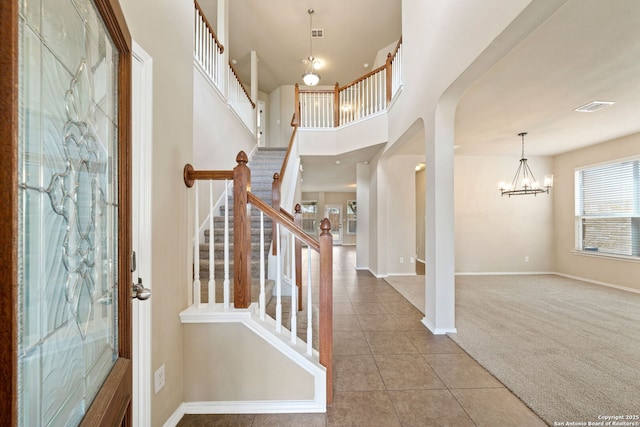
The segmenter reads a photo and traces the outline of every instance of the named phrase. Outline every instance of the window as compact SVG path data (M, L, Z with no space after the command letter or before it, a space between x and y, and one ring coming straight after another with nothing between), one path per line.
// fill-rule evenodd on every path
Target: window
M317 213L317 201L313 201L302 201L301 203L302 223L302 227L305 232L311 234L318 234Z
M356 234L357 224L357 209L356 200L347 200L347 234Z
M583 251L593 251L601 254L640 257L640 159L632 159L576 170L576 249Z

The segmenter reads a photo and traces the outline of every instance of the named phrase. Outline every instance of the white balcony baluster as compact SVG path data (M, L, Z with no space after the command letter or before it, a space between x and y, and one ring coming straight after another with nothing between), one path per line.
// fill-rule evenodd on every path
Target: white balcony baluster
M194 224L195 233L194 240L194 265L193 298L194 304L198 307L200 307L201 301L200 262L199 263L200 253L199 224L199 216L198 211L199 207L198 202L198 182L196 181L194 190L195 194Z
M260 266L260 290L259 301L260 319L265 321L265 303L266 299L265 290L265 269L264 230L264 213L260 210L260 244L259 248Z
M214 233L214 215L213 208L214 210L213 193L213 182L211 179L209 182L209 270L208 293L208 306L210 310L213 310L215 303L215 256Z
M282 259L281 255L280 234L280 224L276 224L276 242L275 242L277 254L276 257L276 331L281 333L282 325L282 315L281 292L281 265Z
M223 293L223 300L225 309L229 309L230 305L230 291L229 268L229 212L228 189L228 180L225 180L225 191L224 195L225 201L224 232L224 270Z
M312 294L311 271L311 250L309 247L307 250L307 353L310 357L312 354L312 343L313 339L312 316L313 309L312 300Z
M291 261L291 272L290 270L291 287L291 343L294 344L296 343L297 335L297 290L296 282L295 265L296 261L295 254L295 245L296 239L293 233L290 233L291 247L291 253L290 257Z

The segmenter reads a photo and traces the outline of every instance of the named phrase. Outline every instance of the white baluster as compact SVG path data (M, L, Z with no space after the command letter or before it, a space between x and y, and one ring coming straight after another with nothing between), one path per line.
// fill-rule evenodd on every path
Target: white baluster
M264 214L261 210L260 215L260 244L259 248L260 264L260 292L259 299L260 319L263 320L265 319L265 303L266 299L265 292L265 278L264 239Z
M224 230L224 270L223 293L223 300L225 309L229 309L230 305L230 296L229 265L229 214L228 191L228 180L225 180L225 207Z
M194 56L198 59L199 59L198 50L198 41L199 36L198 31L199 26L198 21L198 14L197 9L194 13L195 19L194 24L195 28L194 37Z
M199 308L201 303L200 298L201 287L200 278L200 265L199 261L200 253L199 227L198 202L198 183L196 180L194 188L195 196L194 221L194 227L195 231L194 242L194 280L193 287L194 297L193 295L194 304Z
M277 253L276 258L276 331L281 333L282 323L282 317L281 294L281 261L280 228L280 224L276 224L276 249Z
M208 305L210 310L213 310L215 305L215 261L214 228L214 214L213 210L214 206L213 199L213 182L211 179L209 182L209 270L208 293Z
M296 343L297 335L297 292L295 268L295 237L293 233L290 233L291 247L291 273L290 271L291 284L291 343L294 344Z
M307 249L307 271L308 275L307 280L307 323L308 321L307 330L307 353L310 357L312 354L312 342L313 338L312 325L312 313L313 309L312 300L311 272L311 249L309 246Z

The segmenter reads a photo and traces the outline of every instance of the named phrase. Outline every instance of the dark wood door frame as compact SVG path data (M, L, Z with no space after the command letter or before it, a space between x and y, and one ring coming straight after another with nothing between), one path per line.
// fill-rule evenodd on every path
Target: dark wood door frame
M18 51L19 47L18 28L18 0L0 1L0 198L0 304L0 425L17 425L18 369L17 339L18 285L18 124ZM118 272L119 294L118 306L119 328L119 358L86 415L83 424L94 426L101 425L114 425L114 420L119 418L116 424L131 425L131 297L131 237L131 120L130 116L131 96L131 37L118 0L94 0L114 43L119 51L118 73L119 191L119 230L118 241L119 259Z

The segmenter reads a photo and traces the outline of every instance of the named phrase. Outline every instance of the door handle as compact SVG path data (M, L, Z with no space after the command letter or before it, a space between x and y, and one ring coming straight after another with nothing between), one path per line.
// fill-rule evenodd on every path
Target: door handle
M136 298L139 300L146 300L150 298L152 293L150 289L143 287L141 278L138 278L138 283L134 283L132 286L132 298Z

